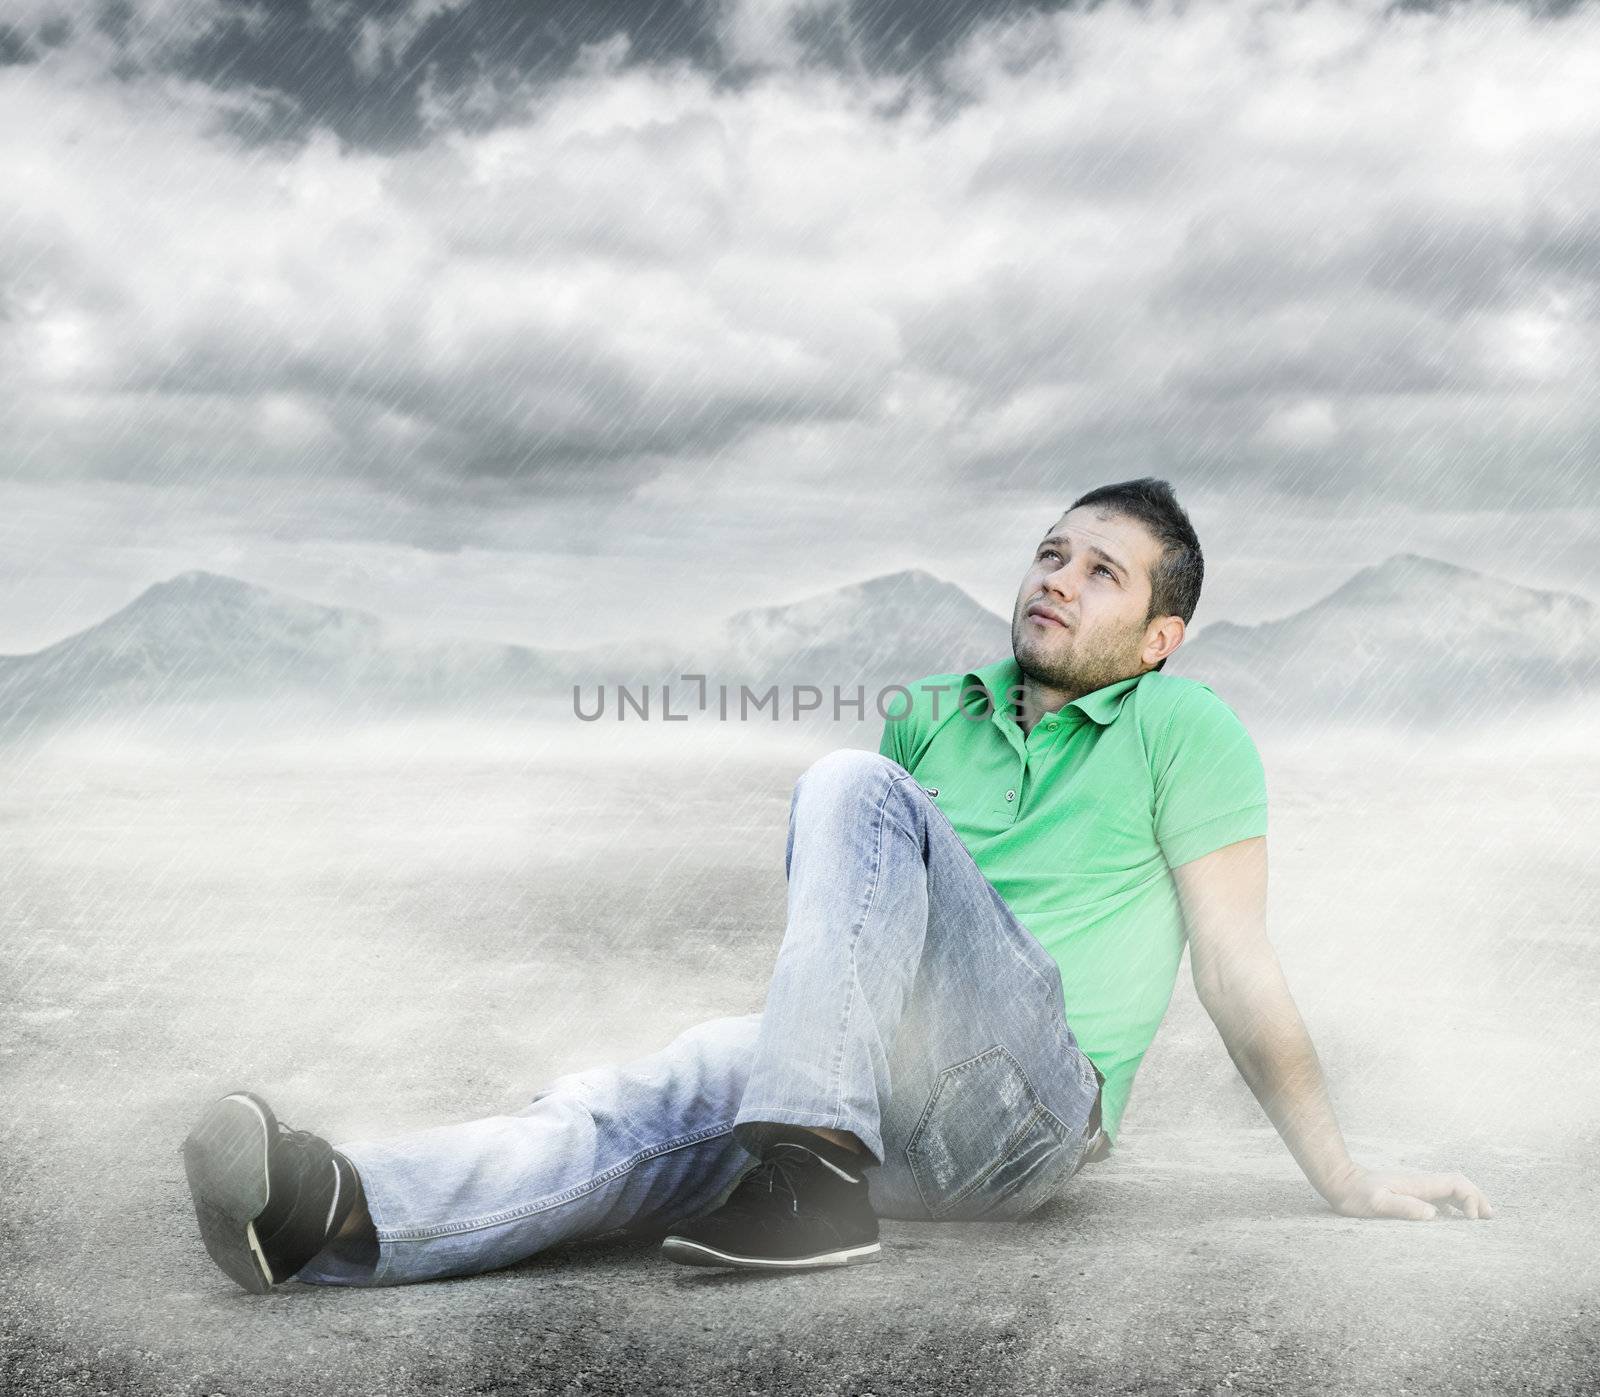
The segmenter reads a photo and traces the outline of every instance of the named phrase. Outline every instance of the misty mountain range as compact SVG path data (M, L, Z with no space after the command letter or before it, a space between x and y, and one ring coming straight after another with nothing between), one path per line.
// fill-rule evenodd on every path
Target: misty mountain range
M1210 684L1248 724L1279 729L1328 724L1435 727L1504 719L1518 711L1600 693L1600 607L1578 595L1532 589L1432 558L1402 553L1359 571L1328 596L1285 618L1252 626L1215 622L1175 652L1166 669Z
M0 658L0 731L12 736L113 715L154 714L173 705L240 705L288 712L303 707L347 720L417 711L504 716L569 713L575 684L591 710L601 686L672 684L678 712L694 689L677 676L697 672L712 687L817 685L825 690L865 688L868 698L885 686L988 663L1009 653L1009 624L954 585L921 570L890 573L788 604L736 612L695 644L649 637L563 650L459 640L414 640L367 612L318 605L230 577L195 570L156 584L104 621L33 654ZM1279 727L1316 723L1452 723L1600 689L1600 609L1583 597L1530 589L1436 560L1405 553L1358 572L1334 592L1293 615L1252 627L1216 622L1183 645L1166 669L1210 684L1249 724Z
M580 686L589 711L602 684L615 715L615 688L673 685L675 712L699 689L678 676L702 673L713 697L718 685L758 688L804 684L866 690L869 714L875 689L949 667L986 663L1009 646L1008 625L957 587L918 569L876 577L788 605L738 611L697 643L647 637L564 650L460 640L416 640L368 612L314 604L230 577L194 570L153 586L106 620L33 654L0 658L0 733L13 735L114 715L157 714L176 705L230 705L358 719L428 711L499 717L549 716L572 711L572 686Z

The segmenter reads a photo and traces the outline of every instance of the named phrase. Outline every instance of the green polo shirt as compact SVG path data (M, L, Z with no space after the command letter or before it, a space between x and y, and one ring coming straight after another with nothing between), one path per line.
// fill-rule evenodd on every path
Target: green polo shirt
M1159 1027L1174 988L1186 937L1171 869L1237 841L1266 834L1265 772L1254 744L1235 714L1204 684L1153 670L1096 690L1041 718L1025 738L1012 713L1022 680L1014 657L965 674L933 675L907 687L911 702L894 695L879 751L909 770L945 813L977 865L1020 922L1043 944L1061 969L1067 1018L1081 1046L1103 1075L1102 1126L1115 1141L1137 1068Z

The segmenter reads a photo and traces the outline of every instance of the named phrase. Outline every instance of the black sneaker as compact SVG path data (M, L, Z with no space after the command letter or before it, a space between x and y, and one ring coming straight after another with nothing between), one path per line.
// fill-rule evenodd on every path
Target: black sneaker
M358 1182L352 1166L321 1137L282 1126L262 1099L245 1091L221 1098L206 1111L183 1144L184 1165L204 1245L214 1261L236 1282L253 1293L264 1293L301 1270L335 1235L358 1199Z
M868 1201L868 1185L860 1166L847 1163L852 1152L820 1142L815 1147L788 1140L767 1145L758 1165L741 1179L724 1203L710 1213L676 1227L663 1241L662 1254L670 1260L687 1265L789 1270L867 1263L880 1260L878 1223Z

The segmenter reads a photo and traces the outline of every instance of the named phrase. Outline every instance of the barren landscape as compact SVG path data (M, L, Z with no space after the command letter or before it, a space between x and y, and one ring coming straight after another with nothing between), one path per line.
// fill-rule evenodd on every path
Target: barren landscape
M518 1107L555 1073L645 1052L697 1019L757 1008L782 929L784 825L792 780L827 744L728 728L565 724L512 730L424 724L206 745L87 729L8 757L0 803L9 856L4 904L4 1370L9 1390L73 1392L1060 1392L1592 1391L1600 1361L1593 1178L1600 1114L1592 1046L1600 998L1595 917L1600 754L1579 726L1444 742L1401 737L1264 745L1272 794L1272 931L1360 1160L1468 1172L1495 1202L1493 1221L1367 1222L1334 1216L1303 1181L1226 1058L1185 976L1137 1083L1118 1152L1036 1216L1011 1225L887 1223L885 1263L849 1272L756 1279L672 1268L640 1242L581 1246L485 1277L391 1290L339 1291L292 1284L262 1299L237 1291L200 1250L177 1151L190 1119L211 1095L243 1085L263 1092L289 1122L342 1140Z

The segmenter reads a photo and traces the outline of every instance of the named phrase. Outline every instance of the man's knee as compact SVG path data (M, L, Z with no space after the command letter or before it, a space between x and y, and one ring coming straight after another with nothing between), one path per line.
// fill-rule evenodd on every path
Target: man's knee
M907 775L905 768L880 754L859 749L844 748L832 751L814 761L799 778L796 789L844 792L865 789L880 789Z
M797 838L818 835L853 840L858 854L866 851L859 832L868 826L874 813L884 810L891 802L903 807L917 789L908 772L900 765L876 753L853 749L838 749L816 760L796 781L790 803L790 837L785 859L785 876L792 876Z

